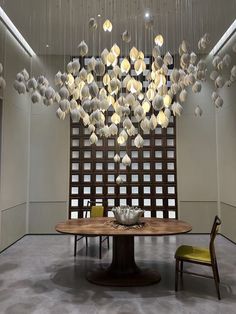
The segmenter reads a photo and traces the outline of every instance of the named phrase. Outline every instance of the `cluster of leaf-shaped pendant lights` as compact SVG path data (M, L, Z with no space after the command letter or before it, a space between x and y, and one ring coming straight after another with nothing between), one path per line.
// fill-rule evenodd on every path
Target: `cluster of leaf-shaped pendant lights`
M143 52L134 47L130 49L129 56L124 56L120 64L117 63L121 53L118 44L114 44L109 51L106 47L98 58L92 57L82 69L78 58L67 64L67 72L63 73L59 71L55 76L55 84L59 91L55 91L50 85L44 75L37 78L30 78L26 70L18 73L14 85L15 89L20 93L31 92L32 103L43 101L45 105L58 104L57 115L63 121L68 113L74 122L82 121L83 125L88 128L90 134L90 143L96 145L100 137L109 137L116 136L118 145L126 145L129 137L134 137L134 145L138 148L143 147L144 143L142 132L147 133L155 129L159 124L163 129L168 126L171 115L180 116L183 109L182 104L187 100L187 87L191 86L192 92L197 93L201 92L202 82L206 81L207 65L203 59L198 60L197 55L189 49L187 42L183 40L179 46L180 68L174 67L170 76L170 86L167 86L168 67L173 65L173 59L170 51L164 54L161 50L164 40L162 35L157 35L154 39L155 44L152 51L152 61L151 68L147 70ZM215 70L211 74L211 78L215 80L216 88L221 88L224 84L218 71L229 65L231 61L227 55L223 60L219 58L214 59ZM117 163L121 162L126 166L130 166L131 160L127 153L121 158L118 150L113 160ZM205 50L209 42L209 35L205 34L198 42L198 50ZM84 40L78 46L78 53L80 57L85 57L88 53L88 47ZM220 97L215 91L212 97L217 107L223 106ZM107 19L103 25L103 31L112 32L112 23ZM129 43L131 39L130 33L126 29L121 36L123 41ZM95 19L91 17L88 28L96 30L98 25ZM202 116L202 109L196 105L195 110L195 116ZM236 79L235 66L231 70L231 83ZM112 111L111 122L107 121L105 112ZM119 174L116 179L117 185L122 183L122 178ZM132 77L131 72L132 64L136 75ZM141 81L147 81L148 85L144 87ZM140 127L136 128L133 122L138 123Z

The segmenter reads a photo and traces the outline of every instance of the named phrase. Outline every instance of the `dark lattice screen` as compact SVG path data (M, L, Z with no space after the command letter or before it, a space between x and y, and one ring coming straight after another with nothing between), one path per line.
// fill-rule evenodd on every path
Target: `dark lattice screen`
M70 145L71 149L70 164L70 193L69 218L83 217L83 210L86 210L88 201L102 201L110 216L109 210L114 206L125 205L139 206L145 210L145 216L149 216L169 218L177 218L177 201L176 178L176 133L175 120L172 116L167 130L159 127L147 134L142 135L144 139L144 147L138 150L134 145L134 137L130 138L125 146L119 146L116 142L116 137L110 138L100 138L96 146L90 144L89 140L90 134L87 129L82 123L73 123L71 120L71 141ZM131 167L126 167L119 163L115 163L113 158L116 153L120 153L121 159L127 151L132 161ZM115 180L119 173L125 181L122 185L116 185ZM108 120L110 125L110 118L114 111L111 107L107 114ZM151 58L145 58L148 70L150 66ZM144 88L147 86L147 82L143 82ZM84 59L85 65L88 60ZM131 75L135 74L132 69ZM133 124L137 127L134 119ZM150 115L154 112L150 111ZM143 130L139 130L141 134Z

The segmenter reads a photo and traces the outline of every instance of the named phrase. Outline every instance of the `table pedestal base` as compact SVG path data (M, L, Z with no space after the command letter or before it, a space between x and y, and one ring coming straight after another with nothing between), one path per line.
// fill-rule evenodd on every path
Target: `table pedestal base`
M158 272L150 270L143 270L138 267L135 262L134 255L134 236L113 236L113 256L111 265L105 270L99 269L92 271L87 274L87 279L91 282L99 285L110 286L141 286L150 285L159 282L161 278Z

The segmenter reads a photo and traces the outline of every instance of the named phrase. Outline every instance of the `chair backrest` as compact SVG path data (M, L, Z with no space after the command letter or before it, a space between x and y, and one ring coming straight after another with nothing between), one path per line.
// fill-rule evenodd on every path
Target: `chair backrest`
M214 244L215 239L216 235L219 230L219 226L221 225L221 221L219 217L217 216L215 216L215 217L211 231L210 236L210 242L209 247L212 263L216 258Z
M101 202L94 203L96 202L90 202L89 200L88 205L89 208L91 206L90 212L90 216L91 218L102 217L104 216L104 207ZM87 212L85 213L87 214ZM85 216L87 217L87 215Z

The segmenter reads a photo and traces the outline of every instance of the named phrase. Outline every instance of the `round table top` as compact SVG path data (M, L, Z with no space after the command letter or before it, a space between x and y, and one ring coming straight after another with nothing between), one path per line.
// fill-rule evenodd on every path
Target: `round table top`
M65 222L58 223L55 228L58 232L66 234L81 235L85 235L89 236L93 235L102 236L108 235L109 236L130 235L135 236L154 236L169 235L185 233L189 232L192 228L191 225L186 222L180 220L172 219L145 218L141 218L139 222L144 223L142 227L138 228L130 227L129 228L119 225L114 225L115 218L101 217L97 218L86 218L66 220Z

